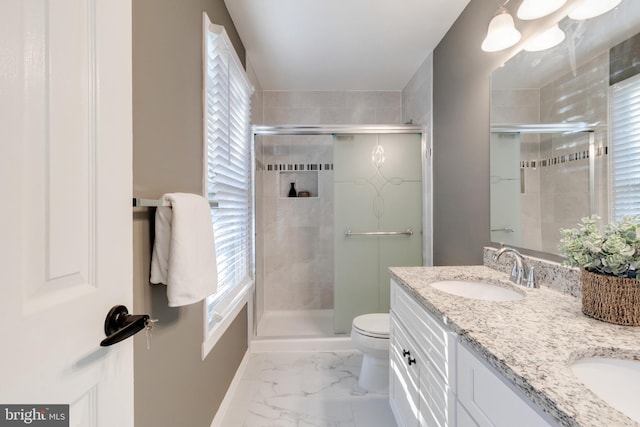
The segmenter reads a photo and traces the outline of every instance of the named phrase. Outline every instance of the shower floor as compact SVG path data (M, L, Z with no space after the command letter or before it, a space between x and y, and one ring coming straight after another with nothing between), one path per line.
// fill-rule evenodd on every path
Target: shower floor
M258 337L334 337L334 331L333 310L302 310L298 311L265 311L258 326L257 333Z

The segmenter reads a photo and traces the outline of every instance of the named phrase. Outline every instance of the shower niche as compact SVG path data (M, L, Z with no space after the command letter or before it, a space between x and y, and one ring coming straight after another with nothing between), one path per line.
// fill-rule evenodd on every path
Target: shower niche
M318 185L318 171L279 171L279 196L282 198L289 198L292 185L292 183L296 193L296 198L316 198L319 196Z

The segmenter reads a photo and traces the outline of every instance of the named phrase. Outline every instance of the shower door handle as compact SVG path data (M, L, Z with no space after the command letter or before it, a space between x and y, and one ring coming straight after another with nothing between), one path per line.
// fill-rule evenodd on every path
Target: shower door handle
M363 232L356 233L352 232L349 228L345 233L345 237L356 236L390 236L403 235L410 236L414 234L412 230L408 228L407 230L398 232L390 231Z

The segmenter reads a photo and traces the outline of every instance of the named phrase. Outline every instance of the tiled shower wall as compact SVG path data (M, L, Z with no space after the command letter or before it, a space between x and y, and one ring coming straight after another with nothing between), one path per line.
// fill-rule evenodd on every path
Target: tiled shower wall
M262 295L265 310L333 309L333 171L325 166L332 163L332 136L263 136L256 139L256 213L256 229L258 237L256 247L257 268L256 279L263 290ZM402 116L402 92L295 92L263 91L263 125L363 124L400 124ZM295 165L320 165L300 173L296 189L300 191L311 182L311 197L290 199L284 192L295 173ZM317 195L313 190L313 181L317 177ZM292 164L293 174L288 170Z
M589 139L587 134L567 135L521 135L521 161L525 161L524 172L525 190L521 196L523 240L522 247L535 248L546 253L558 253L559 228L573 228L579 220L589 212L589 160L585 155ZM608 215L608 184L606 147L607 143L609 58L607 52L576 68L574 72L559 77L540 89L512 89L494 90L492 94L491 121L495 123L558 123L564 121L598 123L594 136L597 149L595 160L595 196L596 210L606 223ZM535 168L531 164L532 160L536 162Z
M264 267L264 310L283 310L328 309L333 307L333 172L329 166L332 162L332 136L262 136L260 160L257 173L261 176L262 188L262 219L262 263ZM287 197L291 182L295 182L296 191L310 191L310 197ZM304 170L288 170L303 165Z

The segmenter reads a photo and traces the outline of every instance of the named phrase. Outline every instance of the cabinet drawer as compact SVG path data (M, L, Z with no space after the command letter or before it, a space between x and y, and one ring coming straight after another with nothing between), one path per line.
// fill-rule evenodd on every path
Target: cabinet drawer
M451 382L455 384L453 365L448 362L455 360L455 334L446 330L434 316L429 313L405 291L396 283L392 279L391 284L391 309L400 321L410 332L414 340L421 350L430 360L438 373L447 384Z
M544 419L540 409L534 409L533 404L515 388L507 384L503 378L468 349L458 342L457 359L458 381L457 392L458 400L479 427L512 427L516 425L520 427L547 427L556 425Z

